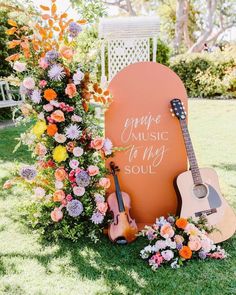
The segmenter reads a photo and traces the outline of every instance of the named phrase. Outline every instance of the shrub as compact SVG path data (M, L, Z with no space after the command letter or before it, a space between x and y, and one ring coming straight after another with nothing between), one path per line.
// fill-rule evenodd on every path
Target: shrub
M226 97L235 97L236 83L235 79L236 57L236 47L232 46L224 49L224 51L219 51L211 53L196 53L181 55L174 57L171 61L171 67L180 77L184 83L187 90L189 96L194 97L213 97L217 96Z

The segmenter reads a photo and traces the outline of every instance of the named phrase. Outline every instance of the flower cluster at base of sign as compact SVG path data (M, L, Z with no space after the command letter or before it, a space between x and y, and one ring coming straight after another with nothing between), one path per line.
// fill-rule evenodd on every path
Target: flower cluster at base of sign
M104 198L105 190L109 187L110 183L106 175L104 159L112 155L112 143L108 138L104 138L101 123L95 115L95 109L91 102L99 103L102 107L107 108L111 100L108 90L104 90L96 83L92 81L88 65L81 65L76 50L76 38L82 31L82 26L87 22L83 20L75 21L67 18L67 13L59 14L54 0L52 0L51 7L40 5L43 12L41 22L37 18L32 27L18 24L13 19L7 22L13 27L5 32L14 38L9 44L9 48L19 49L18 53L11 55L7 59L11 64L21 82L20 87L20 94L25 97L25 102L19 107L21 112L17 120L32 125L29 129L21 135L20 143L28 146L36 160L34 165L26 165L20 168L20 175L6 182L3 188L9 188L13 183L22 182L32 193L32 202L27 207L27 218L30 224L39 231L41 235L48 239L68 238L75 241L84 234L96 240L106 223L107 205Z
M145 226L144 230L141 231L139 235L147 238L149 242L149 245L143 248L140 252L141 258L148 261L149 266L154 270L156 270L162 266L169 265L173 268L178 268L191 259L199 259L203 260L208 259L223 259L227 257L227 253L220 246L216 246L212 240L208 237L208 233L214 229L207 227L207 222L204 216L196 220L175 217L170 215L168 218L162 217L158 218L153 226Z

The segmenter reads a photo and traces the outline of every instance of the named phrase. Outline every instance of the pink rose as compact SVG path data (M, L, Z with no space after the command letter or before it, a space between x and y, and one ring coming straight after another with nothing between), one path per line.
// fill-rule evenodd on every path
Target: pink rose
M65 194L63 190L58 190L54 192L53 197L53 201L56 202L60 202L65 198Z
M29 77L28 77L24 79L22 83L25 88L29 89L33 89L35 86L35 82L33 78Z
M94 176L98 174L99 172L99 168L96 166L90 165L87 170L88 170L88 172L90 176Z
M175 235L174 240L177 244L179 244L183 243L184 239L181 235Z
M65 90L65 93L70 97L68 98L73 98L77 93L76 87L75 84L71 83L67 84L67 86Z
M73 150L73 155L77 157L80 157L83 153L83 149L79 147L75 147Z
M83 196L85 192L85 188L83 187L74 186L73 189L73 193L77 196Z
M51 213L51 218L54 222L58 222L63 218L63 214L61 210L59 209L61 208L56 207Z
M49 103L45 105L44 104L43 108L46 112L50 112L55 108Z
M71 194L68 194L66 197L66 199L68 202L72 200L73 198Z
M103 148L105 155L109 155L113 153L112 152L113 145L110 139L106 138L104 141Z
M34 152L35 154L41 157L45 156L47 152L47 150L46 146L41 143L37 143L35 147Z
M103 149L102 148L104 144L104 139L99 137L96 137L95 139L91 141L91 147L97 150Z
M3 188L4 189L8 189L12 187L12 183L11 180L8 180L4 183Z
M191 239L190 237L190 241L188 243L188 247L193 251L198 251L201 247L201 242L199 238L198 237Z
M79 163L78 160L73 159L71 160L70 160L69 164L70 168L74 169L78 168Z
M106 202L100 202L98 203L97 204L97 208L101 214L102 213L104 216L108 208L108 206Z
M56 180L55 183L55 188L58 189L62 189L64 185L62 181Z
M161 227L160 232L161 236L165 238L170 238L174 236L174 231L171 225L167 223L165 224Z
M43 88L47 85L47 81L46 80L42 80L39 82L39 86L42 88Z
M18 72L22 72L26 70L26 64L24 63L22 63L18 61L17 60L14 64L13 69L17 71Z
M49 65L45 58L40 58L39 62L39 66L44 69L46 69Z
M58 110L54 111L51 115L51 119L55 121L56 122L64 122L65 120L64 114L61 110Z
M108 178L101 178L99 181L99 185L104 188L106 189L110 187L110 179Z

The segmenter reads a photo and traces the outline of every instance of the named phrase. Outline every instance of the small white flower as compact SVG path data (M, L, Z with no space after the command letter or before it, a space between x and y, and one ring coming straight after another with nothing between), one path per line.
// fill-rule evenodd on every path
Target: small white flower
M83 149L79 147L75 147L73 150L73 155L77 157L80 157L83 153Z
M56 180L55 183L55 188L58 189L62 189L64 185L62 181Z
M73 159L69 162L69 166L73 169L74 169L78 168L79 164L78 160Z
M81 131L80 128L76 125L71 124L70 126L65 129L67 138L74 140L79 138L78 137L81 135Z
M77 71L73 76L73 81L75 85L79 85L83 79L84 77L84 73L79 70L77 70Z
M66 136L62 134L57 133L54 135L54 139L59 143L64 143L66 140Z

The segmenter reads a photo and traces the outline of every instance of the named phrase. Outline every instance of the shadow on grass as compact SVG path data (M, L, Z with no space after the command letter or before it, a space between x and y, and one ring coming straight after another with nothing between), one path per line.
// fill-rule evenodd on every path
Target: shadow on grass
M228 171L236 171L236 164L228 163L221 163L219 164L213 164L212 166L215 168L217 168Z
M26 146L22 146L14 153L13 154L14 149L18 142L18 138L19 138L21 133L26 131L26 130L31 125L26 125L28 126L19 127L15 127L15 126L11 127L7 127L3 129L0 130L0 161L1 159L3 163L5 161L9 161L14 162L17 158L17 162L23 162L27 163L29 162L33 162L29 151L28 151ZM1 161L0 164L1 166Z

